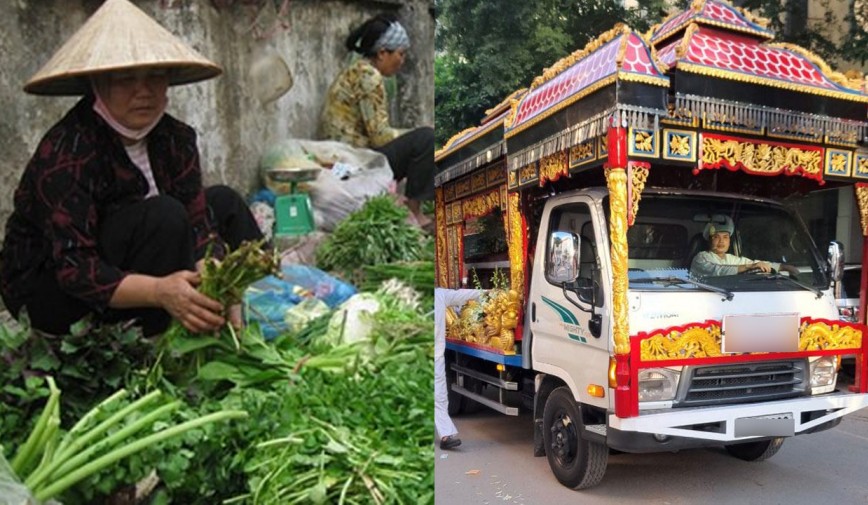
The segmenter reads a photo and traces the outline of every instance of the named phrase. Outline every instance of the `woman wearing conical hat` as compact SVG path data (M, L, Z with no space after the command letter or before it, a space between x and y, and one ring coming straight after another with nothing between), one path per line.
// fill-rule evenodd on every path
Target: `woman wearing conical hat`
M0 292L8 309L17 317L25 309L34 328L53 334L67 334L70 325L90 313L107 322L138 318L147 336L164 331L172 317L194 332L211 331L225 324L223 305L195 291L198 277L194 269L212 241L219 256L225 244L235 248L241 241L262 237L242 198L226 186L203 189L195 131L191 127L166 114L168 86L197 82L220 75L220 68L190 48L126 0L108 0L24 87L26 92L43 95L84 95L78 103L44 136L24 172L14 198L14 212L8 221L0 264Z
M344 69L330 86L322 114L319 137L343 142L353 146L371 148L384 154L388 159L396 182L406 178L406 194L408 207L423 228L434 224L421 212L421 202L434 199L434 130L428 126L402 132L390 126L383 78L397 74L403 65L410 41L406 31L393 15L381 14L367 21L352 32L346 40L347 49L362 56Z

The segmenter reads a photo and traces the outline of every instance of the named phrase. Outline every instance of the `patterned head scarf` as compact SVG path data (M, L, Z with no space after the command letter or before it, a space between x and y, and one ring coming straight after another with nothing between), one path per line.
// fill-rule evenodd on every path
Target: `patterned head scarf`
M703 237L707 240L716 233L725 232L732 235L734 231L734 224L731 218L727 216L715 215L712 221L707 223L703 231Z
M401 49L406 49L410 47L410 42L409 37L404 27L399 22L395 21L389 27L380 37L374 45L372 49L375 52L381 49L385 49L389 51L393 51Z

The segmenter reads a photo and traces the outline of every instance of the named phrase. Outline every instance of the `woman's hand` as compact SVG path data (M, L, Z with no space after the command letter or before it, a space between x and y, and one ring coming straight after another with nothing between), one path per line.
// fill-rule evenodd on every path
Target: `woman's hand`
M240 304L230 306L226 307L225 306L222 312L226 314L229 323L237 330L243 329L244 325L242 315L242 309ZM201 275L204 271L206 261L204 258L197 261L195 265L196 271ZM220 260L213 258L210 261L216 266L220 266Z
M174 318L190 331L196 333L219 330L225 323L225 318L220 315L224 307L220 303L198 292L195 287L199 282L199 275L194 272L185 270L176 272L165 277L160 278L158 282L157 297L161 306Z
M241 330L244 326L242 315L242 308L240 304L229 306L227 314L228 316L228 322L237 330Z

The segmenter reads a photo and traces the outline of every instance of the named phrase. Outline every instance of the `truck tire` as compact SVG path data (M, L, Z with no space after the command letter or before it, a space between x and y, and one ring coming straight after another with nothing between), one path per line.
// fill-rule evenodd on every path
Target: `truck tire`
M776 454L780 449L784 441L784 438L776 438L771 440L733 444L725 446L726 450L733 456L744 461L759 462L770 458Z
M579 404L575 401L569 387L563 386L552 391L545 404L543 419L543 432L546 455L552 471L559 482L565 486L577 490L589 488L599 483L605 474L608 457L608 448L602 444L589 442L579 436L584 428Z

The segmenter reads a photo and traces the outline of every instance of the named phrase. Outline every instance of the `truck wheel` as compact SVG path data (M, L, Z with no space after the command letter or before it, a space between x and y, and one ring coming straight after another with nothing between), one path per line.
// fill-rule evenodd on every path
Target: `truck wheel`
M580 410L581 406L576 403L569 388L562 386L554 390L547 399L544 409L543 432L546 455L552 471L560 483L572 489L586 489L598 484L602 479L606 469L608 457L608 448L602 444L589 442L580 437L581 430L584 429Z
M726 450L733 456L744 461L751 461L756 462L763 461L772 457L779 451L784 441L784 438L775 438L775 439L764 441L733 444L725 446Z

